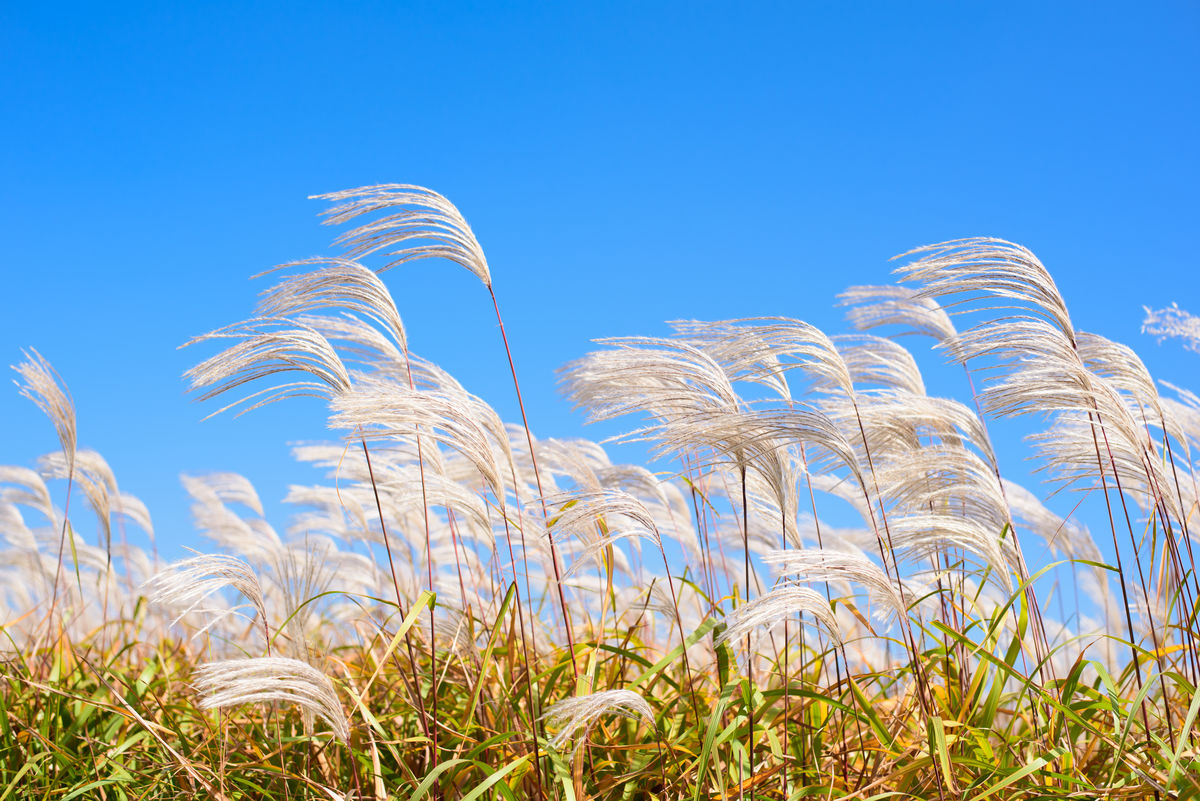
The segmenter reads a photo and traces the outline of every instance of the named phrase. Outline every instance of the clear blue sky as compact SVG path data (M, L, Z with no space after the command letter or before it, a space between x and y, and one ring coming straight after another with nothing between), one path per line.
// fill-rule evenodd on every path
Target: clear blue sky
M554 368L587 351L594 336L662 333L664 319L788 315L842 331L833 296L847 284L888 281L889 257L914 246L961 236L992 235L1027 244L1052 269L1080 327L1135 345L1158 375L1199 389L1197 357L1139 334L1142 304L1200 308L1195 237L1200 216L1200 3L1029 3L531 4L507 3L49 4L0 4L0 258L4 279L0 364L19 362L21 347L36 346L66 378L77 402L81 443L106 455L123 486L149 503L168 554L195 542L178 473L233 469L250 477L268 502L310 475L288 460L287 442L325 437L322 408L301 403L199 423L208 410L186 398L180 374L202 355L175 349L189 337L246 317L262 284L247 277L281 261L331 252L311 194L379 182L408 182L434 187L460 206L488 253L538 436L590 434L555 391ZM442 364L511 419L517 416L486 294L471 275L450 265L428 264L386 274L416 351ZM0 463L28 464L56 443L49 423L12 388L0 392Z

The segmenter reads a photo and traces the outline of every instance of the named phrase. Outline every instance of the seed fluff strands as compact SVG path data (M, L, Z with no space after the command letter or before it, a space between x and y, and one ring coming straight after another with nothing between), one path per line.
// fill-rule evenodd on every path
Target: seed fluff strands
M4 465L0 465L0 484L11 484L17 486L9 487L0 487L0 502L23 505L36 510L49 521L54 521L57 517L49 490L43 478L38 472L27 467Z
M858 330L863 331L885 326L900 326L906 330L900 333L924 334L944 343L956 337L956 328L946 312L933 298L920 296L913 288L897 285L864 285L851 287L838 295L839 305L852 307L847 309L846 316L851 325Z
M795 613L808 613L821 623L838 642L842 641L841 633L829 602L822 594L813 589L792 584L784 584L757 598L739 607L725 618L727 627L714 641L718 646L726 642L736 642L756 629L781 623Z
M256 317L285 317L321 309L332 309L360 314L382 327L401 350L407 350L407 341L404 327L394 301L386 287L375 272L351 260L330 257L309 259L281 265L277 270L301 266L318 266L315 270L289 277L265 292L256 310Z
M266 615L263 592L256 575L248 564L239 558L227 555L211 554L186 559L170 565L143 585L151 602L182 610L171 623L175 623L194 610L207 598L225 586L232 586L252 603L265 625Z
M282 701L296 704L304 710L324 720L339 740L346 743L350 734L349 723L328 677L317 669L300 660L282 657L258 657L228 660L204 664L197 670L195 687L202 696L199 706L203 709L221 708L245 704Z
M614 714L631 719L641 718L653 727L654 721L653 710L641 695L629 690L619 689L598 692L562 700L549 707L541 718L560 730L550 741L550 746L561 752L566 745L574 743L574 752L578 752L584 743L588 733L602 715Z
M459 264L476 276L490 289L492 280L483 250L463 216L449 200L437 192L420 186L401 184L383 184L312 196L316 199L342 203L323 213L325 225L337 225L379 212L384 214L348 231L337 239L335 244L346 247L352 259L375 253L395 257L384 265L383 270L423 258L440 257Z
M262 378L285 372L299 371L318 380L292 382L253 393L213 412L209 417L258 398L238 415L287 397L312 396L327 398L347 391L351 383L350 375L330 342L317 330L294 320L265 317L252 319L221 328L185 343L184 347L212 339L237 339L236 344L186 371L185 375L190 381L190 391L205 390L198 398L203 401Z
M902 620L907 614L899 587L885 572L862 554L807 549L801 550L774 551L763 556L763 562L773 567L778 575L794 575L809 582L826 582L847 581L861 585L866 589L877 619L885 620L893 615Z
M1200 319L1174 304L1170 306L1156 311L1144 306L1145 316L1142 328L1143 333L1159 336L1160 340L1170 337L1183 339L1186 348L1200 353Z
M73 469L77 445L76 420L73 402L61 379L50 364L35 349L25 354L27 360L12 368L21 376L22 381L15 381L22 396L32 400L50 419L56 431L69 469Z

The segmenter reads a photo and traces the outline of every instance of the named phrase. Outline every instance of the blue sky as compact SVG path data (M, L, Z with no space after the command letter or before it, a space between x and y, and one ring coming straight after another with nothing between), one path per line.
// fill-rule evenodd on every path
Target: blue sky
M1031 247L1052 270L1079 326L1134 345L1157 375L1198 389L1196 356L1139 334L1142 304L1200 308L1195 244L1200 178L1200 3L1147 3L948 3L625 4L3 4L0 8L0 211L5 299L0 325L2 363L19 362L21 347L37 347L66 378L78 406L81 443L106 455L123 486L149 503L167 553L194 543L178 473L233 469L252 478L267 502L312 476L289 462L287 442L325 437L320 405L300 403L199 423L209 409L189 402L180 374L202 356L176 347L190 337L246 317L264 283L247 277L278 262L329 252L333 232L317 224L314 194L377 182L412 182L438 189L461 208L487 251L537 435L590 435L556 391L554 369L587 351L592 337L665 333L664 319L786 315L842 331L833 296L848 284L887 282L890 256L925 243L972 235L1000 236ZM486 293L469 274L446 263L386 274L416 351L440 363L512 420L517 413ZM0 394L2 463L28 464L56 443L49 423L13 388Z

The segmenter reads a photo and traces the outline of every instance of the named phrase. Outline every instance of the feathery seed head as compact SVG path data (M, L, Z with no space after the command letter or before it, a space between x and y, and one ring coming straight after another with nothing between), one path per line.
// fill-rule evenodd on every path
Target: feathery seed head
M613 714L632 719L640 718L650 725L654 724L653 710L641 695L629 690L619 689L596 692L562 700L549 707L541 718L559 729L550 742L550 746L560 751L573 741L575 753L581 748L590 730L602 715Z
M377 252L391 258L380 271L423 258L440 257L459 264L475 275L490 289L492 282L489 268L481 246L460 211L442 195L424 187L401 184L381 184L314 196L312 198L340 203L323 213L325 224L336 225L379 213L379 215L338 237L335 244L345 246L351 258L358 258Z
M33 401L50 419L57 433L68 468L73 469L77 445L76 420L74 405L66 385L47 360L35 350L23 353L27 360L13 367L23 380L16 382L21 395Z
M303 710L325 721L339 740L346 743L350 734L349 722L329 678L325 674L303 661L282 657L259 657L227 660L201 665L196 674L196 688L202 697L199 705L204 710L252 703L275 702L295 703Z

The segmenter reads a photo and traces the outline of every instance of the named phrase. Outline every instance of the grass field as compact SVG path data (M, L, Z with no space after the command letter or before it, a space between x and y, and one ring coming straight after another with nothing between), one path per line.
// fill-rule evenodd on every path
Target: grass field
M600 443L536 438L536 420L507 422L443 371L412 353L385 281L387 268L444 269L449 260L477 276L505 336L485 253L454 205L431 190L394 184L327 195L338 255L278 267L253 316L190 342L199 361L186 378L213 412L271 414L271 404L309 395L327 399L334 442L296 447L295 458L325 470L327 483L290 489L296 514L281 531L269 524L250 479L232 474L183 477L209 551L174 564L159 563L146 507L122 491L101 455L79 448L67 383L34 351L16 368L19 389L45 411L62 445L31 467L0 467L0 529L5 539L0 799L141 799L891 799L1184 798L1200 796L1199 591L1190 530L1199 493L1190 449L1200 444L1200 400L1182 389L1163 395L1132 349L1075 328L1047 269L1024 247L989 238L942 243L903 255L896 286L852 287L842 297L853 334L832 337L794 318L675 323L672 337L609 340L562 371L563 391L592 420L619 420L657 459L650 466L613 464ZM1046 485L1030 489L1002 476L985 421L1026 415ZM930 397L900 333L933 339L962 373L960 399ZM1195 318L1173 308L1149 316L1150 331L1199 339Z

